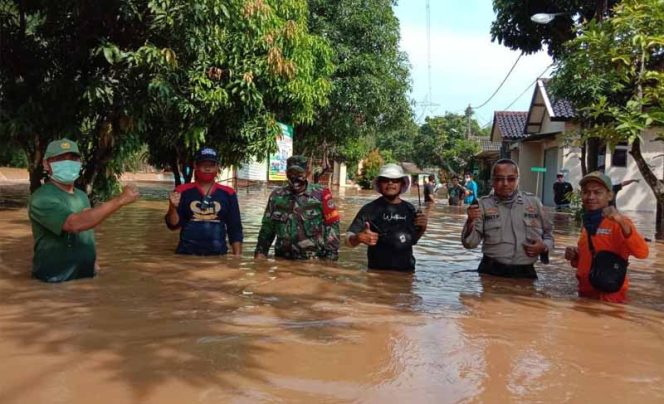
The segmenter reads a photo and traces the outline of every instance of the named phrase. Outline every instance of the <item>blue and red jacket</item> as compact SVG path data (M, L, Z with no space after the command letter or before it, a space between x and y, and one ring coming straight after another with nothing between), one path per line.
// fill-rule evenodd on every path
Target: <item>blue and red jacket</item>
M226 242L226 236L230 244L243 241L243 233L237 196L232 188L215 183L210 190L208 195L195 183L187 183L179 186L174 190L182 195L177 211L179 216L179 223L173 226L166 221L167 226L172 230L180 228L180 239L175 253L181 254L200 255L222 255L228 253L228 246Z

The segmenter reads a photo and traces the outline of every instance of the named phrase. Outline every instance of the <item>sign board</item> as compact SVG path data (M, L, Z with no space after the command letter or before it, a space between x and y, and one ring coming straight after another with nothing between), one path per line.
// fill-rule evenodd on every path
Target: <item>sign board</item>
M292 156L293 152L293 127L282 123L278 123L281 129L281 134L277 136L277 151L273 154L269 156L268 175L268 181L286 181L286 163L288 158Z
M548 170L544 167L531 167L531 171L534 172L539 172L543 173L547 171Z

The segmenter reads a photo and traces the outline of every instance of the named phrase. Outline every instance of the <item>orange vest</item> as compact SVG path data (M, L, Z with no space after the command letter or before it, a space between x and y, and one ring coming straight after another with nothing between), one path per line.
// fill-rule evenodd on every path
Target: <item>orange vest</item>
M643 260L648 257L649 249L642 236L638 233L631 220L625 219L632 231L629 237L625 238L620 225L612 219L603 218L597 231L592 240L595 251L609 251L617 254L627 260L630 255ZM587 232L584 226L577 243L579 252L578 262L571 264L577 268L578 290L580 296L589 297L611 302L623 303L626 299L626 295L629 285L627 276L623 285L619 291L612 293L604 293L593 288L589 281L589 274L592 260L592 256L589 248Z

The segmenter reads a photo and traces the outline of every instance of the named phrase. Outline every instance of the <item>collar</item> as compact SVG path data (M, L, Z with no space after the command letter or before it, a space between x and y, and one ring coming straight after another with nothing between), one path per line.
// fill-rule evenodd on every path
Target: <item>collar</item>
M514 203L523 204L525 201L525 197L521 192L521 191L517 189L510 197L503 199L497 197L493 191L492 191L491 195L493 199L496 204L510 205Z

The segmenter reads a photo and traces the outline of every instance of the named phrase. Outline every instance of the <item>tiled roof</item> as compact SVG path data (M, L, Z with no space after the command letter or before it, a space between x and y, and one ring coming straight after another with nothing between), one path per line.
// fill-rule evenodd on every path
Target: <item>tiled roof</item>
M571 102L566 99L556 99L551 93L548 88L548 86L550 79L541 79L548 97L551 103L552 108L554 116L551 117L552 119L556 118L563 119L570 119L575 117L575 111L573 106Z
M482 151L499 151L501 148L501 143L497 142L493 142L488 139L480 139L480 144Z
M401 165L406 174L419 174L424 172L423 170L418 167L415 163L409 162L403 162L399 165Z
M470 139L478 142L480 146L482 151L496 151L500 150L501 146L501 142L492 142L489 137L471 136Z
M509 140L525 138L524 130L528 113L527 111L495 111L494 124L498 126L498 127L504 140Z

